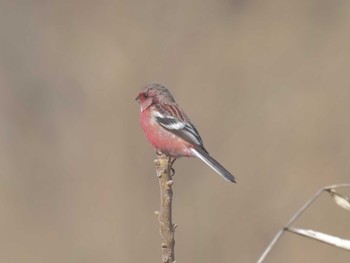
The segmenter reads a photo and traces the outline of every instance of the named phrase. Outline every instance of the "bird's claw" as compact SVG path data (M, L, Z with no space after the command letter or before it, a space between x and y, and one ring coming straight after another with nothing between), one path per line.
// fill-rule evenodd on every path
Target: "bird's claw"
M176 160L176 158L172 158L174 159L170 158L170 162L172 166Z

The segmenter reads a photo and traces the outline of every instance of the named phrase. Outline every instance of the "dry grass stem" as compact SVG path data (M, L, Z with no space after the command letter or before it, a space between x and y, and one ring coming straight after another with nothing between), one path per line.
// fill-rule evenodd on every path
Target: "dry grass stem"
M347 203L349 199L346 197L339 195L341 194L336 193L334 189L344 187L350 187L350 184L346 183L347 184L338 184L324 187L318 190L315 195L310 198L292 217L283 228L280 229L256 263L262 263L280 238L286 231L295 232L297 231L291 231L291 229L296 230L290 226L300 217L323 192L327 192L331 194L337 204L345 209L347 208ZM313 238L315 240L326 242L318 238ZM312 234L307 236L312 239ZM303 233L305 237L306 236L304 231ZM328 244L332 244L330 241ZM302 235L299 232L298 234ZM337 246L340 247L342 246Z

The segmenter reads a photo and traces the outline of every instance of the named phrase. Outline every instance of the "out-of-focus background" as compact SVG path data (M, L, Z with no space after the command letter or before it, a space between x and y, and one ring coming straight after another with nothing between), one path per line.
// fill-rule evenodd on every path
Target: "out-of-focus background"
M350 165L350 85L350 1L246 1L242 0L148 1L64 1L1 1L0 9L0 263L79 262L160 262L160 244L158 223L153 213L159 206L159 191L153 163L154 152L145 139L139 124L139 108L134 99L143 85L155 81L166 84L198 128L209 152L237 176L238 185L227 183L201 162L194 159L177 160L174 190L174 222L178 224L176 235L176 257L179 262L255 262L275 234L300 207L322 186L349 181ZM287 233L271 253L266 262L349 262L350 253ZM297 222L296 226L313 229L350 239L349 213L333 205L333 201L324 196Z

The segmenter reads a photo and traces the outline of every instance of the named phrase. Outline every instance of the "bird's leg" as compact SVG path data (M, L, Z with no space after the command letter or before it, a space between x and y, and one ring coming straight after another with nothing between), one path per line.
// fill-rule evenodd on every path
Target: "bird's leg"
M174 157L170 157L170 161L171 165L175 164L173 163L178 159Z
M172 167L174 163L176 160L176 158L174 157L170 157L169 160L170 160L171 168L171 176L172 178L175 174L175 169Z

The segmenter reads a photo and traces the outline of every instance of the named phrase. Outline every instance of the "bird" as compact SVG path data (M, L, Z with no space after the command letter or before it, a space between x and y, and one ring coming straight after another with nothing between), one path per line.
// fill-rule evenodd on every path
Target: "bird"
M182 157L196 157L206 164L227 181L236 183L235 177L217 161L214 159L204 147L202 139L198 131L189 118L179 105L178 105L168 89L164 85L157 83L152 83L143 87L135 99L140 104L140 119L141 125L148 140L154 148L169 157L176 159Z

